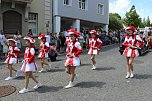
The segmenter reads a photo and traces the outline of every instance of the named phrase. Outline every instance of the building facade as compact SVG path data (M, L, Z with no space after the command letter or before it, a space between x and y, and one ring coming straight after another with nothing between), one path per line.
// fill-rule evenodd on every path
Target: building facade
M32 29L33 35L36 36L41 32L43 33L47 32L47 30L50 32L58 32L71 28L71 27L80 31L81 28L86 28L93 29L97 26L101 26L104 30L108 31L109 15L109 0L0 0L0 30L2 30L7 34L15 34L16 31L19 30L22 32L23 36L27 34L29 29Z
M104 28L102 29L107 31L108 30L109 18L109 0L53 0L53 28L54 32L59 32L71 27L80 31L81 28L86 28L93 29L97 26L102 26L100 27Z
M23 36L27 34L29 29L32 29L33 35L33 36L37 36L39 32L46 32L48 29L48 31L52 31L52 5L52 1L50 0L0 0L0 30L2 30L7 34L11 34L9 35L15 34L16 31L19 30L22 32Z

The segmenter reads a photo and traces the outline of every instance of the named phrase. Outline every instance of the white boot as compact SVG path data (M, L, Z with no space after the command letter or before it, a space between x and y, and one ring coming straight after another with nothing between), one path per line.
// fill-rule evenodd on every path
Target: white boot
M94 66L93 64L92 70L95 70L96 68L95 64Z
M40 83L38 83L32 88L37 89L43 85Z
M22 70L17 70L16 74L16 78L17 77L20 75L21 71Z
M26 93L30 91L29 89L24 88L20 90L19 93L21 94Z
M15 78L8 76L10 77L5 78L6 81L14 79Z
M70 88L74 86L72 81L71 80L67 86L65 86L66 89Z
M44 72L44 69L42 67L41 70L38 72L40 73Z
M133 71L131 71L130 74L130 78L133 78L134 76Z
M48 64L47 69L47 71L50 71L51 69L51 64Z
M126 78L127 80L130 76L130 72L127 72Z
M79 79L79 75L77 74L75 74L75 79L79 80L77 79Z

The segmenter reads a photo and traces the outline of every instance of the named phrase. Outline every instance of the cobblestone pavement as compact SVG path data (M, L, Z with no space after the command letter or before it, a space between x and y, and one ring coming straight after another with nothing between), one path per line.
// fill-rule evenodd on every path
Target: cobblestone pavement
M37 78L44 86L35 91L30 92L25 94L19 94L18 91L24 87L24 74L21 74L21 78L15 79L11 81L4 81L4 80L8 75L8 71L6 67L6 65L0 65L0 86L7 85L11 85L16 87L17 91L14 93L8 96L0 98L0 101L151 101L152 83L152 67L151 62L152 56L152 52L150 52L143 56L136 58L134 63L135 71L135 77L132 79L125 79L126 71L126 62L124 57L119 54L118 49L117 47L112 47L110 48L102 49L99 55L97 57L96 55L98 69L93 71L91 68L92 67L90 63L91 63L88 55L84 54L80 56L80 57L82 61L82 66L78 67L76 70L79 76L79 78L75 80L76 85L72 88L68 89L64 89L64 86L68 84L68 76L64 71L64 67L63 62L65 58L64 56L60 56L58 57L59 61L55 62L52 63L52 69L50 72L42 73L34 73ZM31 89L35 84L31 79L29 86ZM21 62L20 64L13 66L17 69L19 69L21 65ZM38 65L39 66L40 66L39 61L36 61Z

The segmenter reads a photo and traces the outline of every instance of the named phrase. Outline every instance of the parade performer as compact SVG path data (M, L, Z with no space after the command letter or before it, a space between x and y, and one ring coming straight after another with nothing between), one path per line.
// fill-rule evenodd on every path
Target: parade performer
M73 82L76 75L75 73L75 69L78 65L79 67L81 62L79 56L82 52L82 50L80 44L77 40L78 35L76 31L72 29L71 29L69 30L68 31L68 36L70 41L68 42L66 50L67 54L66 55L65 65L66 67L66 71L69 75L70 77L70 81L68 85L66 86L65 87L65 88L69 88L74 86Z
M132 78L134 77L133 72L133 62L134 58L138 56L139 54L138 49L140 49L143 45L144 42L143 41L140 37L139 35L135 34L134 35L135 30L134 26L130 26L126 28L126 33L127 33L125 37L125 40L123 44L126 48L125 49L123 53L123 54L126 58L127 62L127 73L126 78L130 78L128 77Z
M33 43L34 45L35 40L32 38L28 36L24 37L24 38L26 41L26 46L27 46L25 51L24 56L23 64L21 68L21 71L25 72L25 88L24 88L18 92L21 93L25 93L31 91L28 89L29 79L30 78L31 78L36 82L36 86L32 87L35 89L39 88L41 85L42 87L41 83L38 82L34 76L32 72L35 72L37 70L37 66L34 59L35 57L35 49Z
M95 70L96 68L96 64L95 55L99 54L98 53L98 49L99 51L102 45L102 41L98 38L97 37L98 32L96 30L92 30L90 31L91 37L89 40L89 46L88 44L89 48L88 54L90 54L93 65L92 70Z
M44 70L44 65L47 65L50 69L50 65L46 62L46 58L48 58L49 49L50 47L48 42L46 42L46 37L48 37L44 34L39 34L41 35L37 38L40 39L41 39L40 48L40 52L38 56L40 58L41 66L41 70L38 72L43 72Z
M12 71L15 71L16 72L16 76L18 76L17 73L18 75L16 68L15 70L12 66L14 65L12 64L17 64L18 63L18 59L17 58L20 52L20 50L17 46L16 48L16 44L15 46L16 42L14 39L8 39L9 43L9 48L7 53L7 55L8 53L7 58L4 63L8 64L8 68L10 73L9 77L8 77L4 80L12 80L13 79L12 75Z

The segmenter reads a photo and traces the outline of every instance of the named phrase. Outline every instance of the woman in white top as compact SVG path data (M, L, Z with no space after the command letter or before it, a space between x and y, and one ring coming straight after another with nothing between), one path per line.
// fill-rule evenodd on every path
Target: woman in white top
M17 42L17 46L20 50L21 48L21 36L22 38L20 31L18 29L16 32L16 35L14 35L14 38Z

